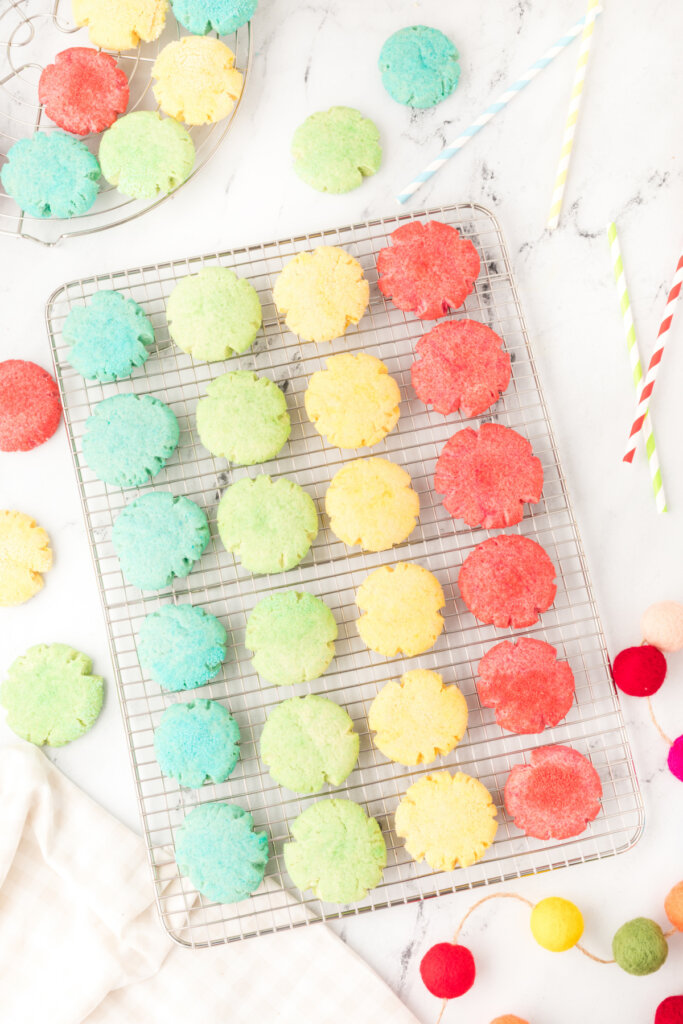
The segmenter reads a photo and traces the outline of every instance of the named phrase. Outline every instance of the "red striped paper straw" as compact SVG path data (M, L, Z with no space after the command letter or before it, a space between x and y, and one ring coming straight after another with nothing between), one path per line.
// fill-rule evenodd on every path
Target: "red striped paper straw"
M660 363L662 359L667 338L670 331L675 309L683 283L683 253L678 263L659 330L655 350L650 360L646 376L639 394L635 417L630 431L628 448L623 458L625 462L631 463L635 455L639 439L648 410L649 403L654 387Z

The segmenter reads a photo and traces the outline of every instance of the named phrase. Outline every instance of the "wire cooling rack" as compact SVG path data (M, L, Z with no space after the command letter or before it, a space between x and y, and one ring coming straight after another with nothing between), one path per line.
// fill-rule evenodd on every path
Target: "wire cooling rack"
M42 70L61 50L74 46L92 46L86 30L74 27L69 0L0 0L0 154L3 159L14 142L37 131L53 131L57 128L46 116L38 99L38 84ZM125 196L100 178L100 191L94 205L83 215L66 220L34 218L24 214L0 186L0 233L33 239L47 245L54 245L65 238L93 233L134 219L168 199L167 194L155 200L135 200ZM128 78L131 95L127 111L159 108L152 91L151 68L160 50L182 33L169 7L164 31L158 40L122 53L111 52ZM244 76L243 90L229 117L215 124L188 128L195 144L196 156L193 170L187 181L199 172L216 150L231 126L245 90L252 57L252 32L249 23L230 36L221 37L235 54L237 67ZM91 134L82 139L95 154L99 148L100 134Z
M203 946L392 905L614 855L632 847L643 829L642 804L578 532L572 513L502 234L493 214L478 205L459 205L389 218L255 246L74 281L57 290L47 305L47 323L106 621L160 913L169 932L182 944ZM475 686L477 663L491 645L511 633L480 624L466 609L456 585L459 567L470 550L490 533L466 527L446 514L432 486L435 461L444 443L462 423L457 415L446 418L426 408L411 392L410 370L415 344L427 325L393 307L376 288L376 256L400 222L435 217L455 226L477 246L483 264L475 290L457 315L485 321L502 336L513 361L513 381L491 414L528 437L546 473L542 499L512 531L533 537L545 547L559 572L556 602L533 628L513 632L547 639L573 667L577 698L565 722L537 737L510 735L497 727L492 710L480 707ZM275 785L258 758L258 738L268 711L285 697L310 691L325 694L347 707L361 738L358 766L335 794L359 801L380 823L388 846L388 865L382 882L361 904L338 908L293 889L281 853L293 818L320 796L300 797ZM139 491L111 488L96 479L83 460L81 443L85 421L99 400L118 391L154 394L172 407L181 425L179 449L150 486L188 496L205 508L213 531L210 546L191 574L159 594L142 593L124 582L109 538L116 515ZM305 417L303 398L308 379L331 353L365 349L380 357L402 388L399 426L370 452L388 457L407 468L421 501L420 523L407 541L389 553L370 554L348 549L331 534L324 512L324 493L334 472L355 454L327 446ZM411 860L392 828L397 800L417 777L443 767L462 770L481 779L499 807L499 834L483 860L469 868L441 874ZM262 472L295 478L315 498L321 519L321 532L304 561L292 571L271 577L249 575L222 546L216 532L216 508L222 491L233 479ZM252 898L232 906L207 903L172 867L159 867L185 814L197 802L231 800L251 810L256 826L269 832L271 854L265 884ZM409 668L437 669L449 684L457 681L469 705L469 729L456 751L426 768L407 769L387 761L373 744L367 728L368 707L381 685ZM507 817L501 799L509 769L543 743L567 743L589 756L599 773L604 791L602 812L582 836L562 843L525 837ZM223 364L194 363L170 341L165 316L166 299L179 278L212 264L228 265L255 284L263 304L264 326L250 353ZM279 457L261 467L233 468L204 450L195 432L194 409L211 378L236 367L254 369L276 380L286 394L292 421L291 439ZM358 326L330 345L301 344L278 320L272 298L272 285L283 264L298 252L320 245L341 245L360 260L371 286L371 308ZM339 625L338 653L327 674L308 686L274 688L257 678L243 644L246 618L257 601L270 591L297 588L320 595L332 609ZM401 560L414 561L436 573L446 594L445 629L433 649L416 659L383 658L365 649L356 629L355 591L370 569ZM213 613L229 626L232 643L223 672L213 683L180 697L166 694L140 670L135 639L144 616L169 601L190 601ZM157 344L144 366L118 385L86 381L70 368L61 331L66 314L102 288L116 288L140 303L154 323ZM152 751L153 730L169 701L207 696L224 702L237 719L243 736L241 761L225 784L184 791L160 773Z

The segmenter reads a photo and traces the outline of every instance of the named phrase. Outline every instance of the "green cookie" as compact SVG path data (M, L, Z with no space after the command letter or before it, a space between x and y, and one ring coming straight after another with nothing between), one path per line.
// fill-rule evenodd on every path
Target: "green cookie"
M103 679L91 674L92 662L88 656L60 643L48 645L35 645L14 661L0 690L0 702L8 711L7 724L17 735L37 745L63 746L82 735L90 729L99 715L103 701Z
M310 496L296 483L283 477L274 481L267 475L263 474L254 478L244 477L227 488L218 506L217 517L218 532L225 547L239 557L244 568L255 574L278 573L293 568L305 557L318 531L318 518L315 504Z
M102 136L98 153L103 177L123 194L138 199L148 199L167 194L185 181L192 169L195 157L194 143L186 128L173 118L162 118L157 111L135 111L118 119Z
M245 352L252 344L261 326L262 320L261 305L256 291L248 281L240 278L230 269L216 266L208 266L195 275L184 277L172 291L167 304L167 317L170 335L179 348L198 360L213 361L223 360Z
M361 806L349 800L341 799L325 799L315 803L296 818L291 827L293 840L285 844L283 850L286 868L295 885L302 890L312 888L317 897L326 902L347 904L361 900L380 882L387 858L385 842L377 821L367 816Z
M338 631L336 622L332 613L322 600L308 593L290 591L273 594L260 601L249 615L245 638L245 646L252 651L254 668L266 681L278 685L291 685L315 679L323 674L333 659Z
M196 412L197 427L201 441L212 454L223 457L238 465L249 465L264 462L276 456L289 437L291 425L284 394L274 382L249 371L234 371L217 378L207 386L207 395L198 402Z
M351 107L338 106L311 115L295 130L291 150L294 161L294 169L298 176L316 190L331 193L345 193L358 187L366 176L372 176L380 167L382 152L379 142L379 131L373 122L363 117L359 111Z

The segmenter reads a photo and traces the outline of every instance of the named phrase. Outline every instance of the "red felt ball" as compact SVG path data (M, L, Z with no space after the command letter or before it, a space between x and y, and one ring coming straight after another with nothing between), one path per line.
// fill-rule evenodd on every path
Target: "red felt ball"
M683 781L683 735L680 735L673 743L670 748L667 761L669 769L678 780Z
M464 995L473 986L476 970L473 955L465 946L444 942L435 945L428 950L420 963L420 972L423 982L430 993L440 998L449 999Z
M676 995L665 998L658 1006L656 1011L654 1024L683 1024L683 995Z
M665 679L667 668L665 656L654 646L644 644L640 646L628 648L619 653L613 662L613 678L616 686L623 692L632 696L649 696L655 693L661 686Z

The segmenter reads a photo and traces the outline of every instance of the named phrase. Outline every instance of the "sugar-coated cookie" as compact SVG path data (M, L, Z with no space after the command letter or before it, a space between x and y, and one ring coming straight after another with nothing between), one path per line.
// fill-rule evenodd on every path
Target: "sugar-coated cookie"
M353 727L353 722L345 710L326 697L310 694L303 697L293 697L272 708L261 734L260 743L261 758L267 766L273 779L280 785L297 793L311 794L320 791L324 785L340 786L355 767L359 749L359 738Z
M480 269L480 258L472 242L461 237L455 228L437 221L422 222L412 221L394 230L390 236L390 245L380 251L377 262L379 290L401 310L415 312L419 318L428 320L439 319L451 309L458 309L472 291Z
M401 467L385 459L375 457L353 460L342 467L334 476L326 492L325 505L330 521L330 528L337 537L349 546L359 545L362 550L373 551L386 550L406 540L415 527L419 513L419 497L412 487L410 475Z
M312 114L294 132L291 149L295 171L302 180L318 191L338 194L345 193L358 187L366 177L375 174L381 163L382 152L379 142L379 132L375 124L352 107L337 106Z
M0 362L0 451L28 451L44 443L55 433L60 422L62 410L58 386L50 374L41 367L30 361L12 359Z
M361 637L370 649L389 658L401 653L409 657L415 656L429 649L443 630L444 621L440 611L446 602L440 583L432 573L420 566L410 563L400 562L393 566L382 566L369 574L359 588L356 597L356 603L363 614L356 623Z
M372 702L368 716L369 729L376 733L374 741L379 750L389 759L406 766L430 763L440 756L450 753L461 740L467 727L468 713L466 700L457 686L445 686L439 673L428 670L413 670L404 674L399 682L392 680L384 685Z
M275 685L291 685L316 679L325 672L334 657L338 628L332 612L322 600L307 592L288 591L270 594L258 603L248 617L244 644L252 653L252 662L255 669L264 680Z
M116 517L112 530L112 544L119 559L121 570L126 582L143 590L156 590L168 586L173 579L187 576L205 549L210 539L210 532L206 516L202 509L188 498L161 491L144 494L130 502Z
M240 278L229 268L210 266L203 269L197 274L185 277L173 289L167 303L167 317L170 335L179 348L198 360L215 361L228 359L235 354L242 354L251 346L261 326L262 320L261 304L254 288L247 280Z
M292 840L284 845L283 851L286 869L295 885L301 890L312 889L315 895L324 902L345 904L362 900L370 890L379 884L386 864L386 845L377 821L367 815L360 805L346 799L325 799L314 803L295 819L291 827Z
M232 773L239 759L240 730L237 723L225 707L213 700L206 699L174 704L166 708L154 733L154 751L161 771L165 776L175 779L182 787L199 788L207 782L217 784L222 782Z
M67 355L68 362L85 378L103 381L111 381L130 376L135 367L143 365L149 354L148 349L154 342L154 331L151 323L140 306L133 300L116 291L100 290L93 295L85 306L75 306L70 311L63 325L63 339L71 346Z
M239 558L244 568L255 574L276 573L293 568L305 557L318 531L318 515L312 498L295 482L283 477L273 480L263 473L255 478L244 477L226 489L218 506L217 521L219 534L225 547Z
M196 35L205 35L213 31L220 35L231 34L250 20L256 11L258 0L171 0L174 15L177 21L190 32Z
M88 26L90 39L95 46L114 51L123 51L137 47L141 41L149 42L158 38L164 29L169 0L72 0L72 15L77 26Z
M358 323L366 311L369 301L369 286L359 262L344 250L338 247L322 246L311 252L301 252L286 264L276 279L273 296L279 315L284 318L287 327L304 341L321 342L330 341L342 336L350 325Z
M145 394L121 393L102 400L96 406L85 424L82 446L85 461L98 478L111 485L122 487L140 486L156 475L174 452L179 440L178 421L170 408L153 396Z
M379 65L383 85L390 96L398 102L414 108L426 108L434 106L449 96L456 89L460 75L460 66L458 62L458 50L447 36L437 29L422 25L414 25L398 30L387 39L380 52Z
M505 784L504 799L506 809L517 827L530 836L540 839L566 839L582 833L590 822L599 814L601 807L602 788L599 775L589 760L573 748L561 745L539 747L531 752L528 764L515 764Z
M250 465L264 462L275 457L289 438L291 425L285 396L280 388L268 378L247 370L229 372L208 384L206 396L198 401L196 411L197 428L201 442L212 454L225 458L238 465Z
M523 637L515 643L507 640L492 647L479 662L477 688L482 706L495 708L496 722L507 731L524 734L540 733L546 728L555 726L567 716L573 702L575 689L573 672L568 662L557 660L557 651L551 644L533 638Z
M39 85L39 99L48 118L65 131L79 135L85 135L91 132L101 132L110 127L119 115L125 112L129 98L129 87L125 73L118 66L112 56L87 47L72 47L57 54L54 63L47 65L40 76Z
M0 702L7 710L7 724L20 737L37 745L62 746L78 738L90 729L100 713L103 701L103 679L92 673L92 662L88 656L60 643L34 645L12 663L0 689Z
M140 665L164 690L172 692L195 688L206 684L219 673L226 656L227 644L227 633L223 625L215 616L189 604L168 604L147 615L139 630L137 648Z
M175 858L179 869L208 900L219 903L232 903L245 899L258 888L262 881L268 859L268 840L266 832L254 832L252 815L237 805L224 803L201 804L190 811L175 836Z
M168 43L161 51L152 68L152 78L156 80L152 90L162 112L191 126L218 122L229 115L242 91L244 76L234 67L235 55L224 43L214 37L190 35Z
M306 413L318 432L331 444L344 448L369 447L379 442L394 428L399 418L400 389L394 378L390 376L384 363L376 357L365 353L342 353L328 357L324 370L316 371L311 377L304 396Z
M19 605L33 597L43 586L42 574L52 567L52 554L48 535L31 517L21 512L0 509L0 607Z
M466 417L479 416L494 404L508 387L511 377L511 358L502 347L502 339L490 328L476 321L464 319L444 322L437 325L419 339L416 348L417 358L411 368L412 385L418 397L427 405L432 405L437 412L447 415L459 411Z
M102 136L98 153L104 178L122 193L135 199L152 199L169 193L187 179L193 167L195 158L195 146L186 128L172 117L162 118L157 111L138 110L119 118Z
M395 815L395 826L398 835L406 840L406 849L416 861L425 860L435 871L452 871L456 866L468 867L480 859L492 843L497 832L496 811L491 795L482 783L462 772L452 775L445 770L421 778L410 786L398 805Z
M26 214L41 219L53 217L63 219L82 215L90 209L96 200L99 188L98 182L101 175L99 162L82 141L60 131L38 132L29 137L18 139L7 152L7 159L0 173L0 179L6 192Z
M533 625L541 614L553 604L557 590L555 582L556 570L545 550L536 542L526 537L502 534L485 541L474 548L466 558L459 572L458 583L462 597L470 612L481 621L504 629L511 628L518 629Z

